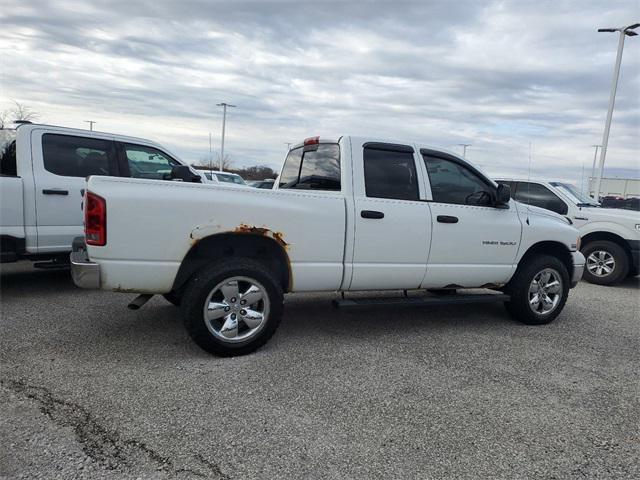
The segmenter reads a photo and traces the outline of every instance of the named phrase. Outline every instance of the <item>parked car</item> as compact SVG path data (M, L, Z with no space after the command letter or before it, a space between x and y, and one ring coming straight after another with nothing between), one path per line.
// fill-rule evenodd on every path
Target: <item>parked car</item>
M196 170L204 175L208 180L217 183L226 183L233 184L237 186L245 187L249 186L240 175L234 173L211 170L203 169L200 168Z
M77 286L143 294L131 304L138 308L153 294L165 294L169 301L181 305L187 331L202 348L218 355L238 355L254 351L272 336L281 319L285 292L492 288L505 294L486 293L504 302L509 313L525 324L545 324L558 317L570 291L582 275L585 257L578 251L578 232L562 216L511 201L508 186L498 185L476 168L456 155L421 145L344 136L337 140L311 138L290 150L274 190L209 188L205 185L90 176L85 204L87 247L77 244L72 255L72 273Z
M273 179L265 179L263 180L258 180L250 182L249 185L255 188L266 189L273 189L273 188L275 184L275 180Z
M569 218L578 229L581 236L581 250L587 260L583 279L589 282L602 285L612 285L618 283L630 274L637 275L640 271L640 213L628 210L603 208L591 198L583 194L574 186L563 182L548 182L533 180L514 180L502 179L496 181L510 186L514 198L519 202L547 209Z
M156 180L170 178L173 166L183 165L178 158L156 143L143 139L93 131L79 130L47 125L23 124L14 129L0 129L0 262L11 262L24 259L41 261L35 265L46 267L68 262L73 239L83 233L83 219L81 205L86 186L86 177L98 175Z
M603 208L616 208L620 209L640 211L640 198L634 197L627 198L616 196L606 196L602 198L600 205Z

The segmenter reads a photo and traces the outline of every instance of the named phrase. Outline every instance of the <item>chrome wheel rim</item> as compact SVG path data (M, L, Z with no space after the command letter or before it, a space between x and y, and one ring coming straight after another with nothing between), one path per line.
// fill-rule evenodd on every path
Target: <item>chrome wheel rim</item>
M550 313L556 309L561 299L563 291L563 286L560 274L555 270L550 268L546 268L537 273L533 278L529 288L528 296L529 298L529 306L534 313L540 315L545 315Z
M611 274L615 268L615 259L609 252L602 250L596 250L587 257L587 270L593 275L599 277L605 277Z
M208 295L205 301L203 310L204 320L209 331L217 338L227 343L235 343L247 340L262 330L268 318L270 305L268 296L264 286L250 277L236 276L224 280L214 287Z

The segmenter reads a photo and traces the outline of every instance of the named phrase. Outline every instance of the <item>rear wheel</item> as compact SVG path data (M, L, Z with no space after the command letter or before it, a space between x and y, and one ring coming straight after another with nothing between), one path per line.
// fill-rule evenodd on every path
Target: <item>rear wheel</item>
M198 345L208 352L222 356L232 356L250 353L266 343L276 330L281 318L283 305L283 293L279 284L261 263L248 259L232 259L215 263L197 273L190 281L182 298L182 307L185 325L190 335Z
M591 283L602 285L613 285L623 280L627 275L629 271L629 263L627 255L623 248L616 243L609 241L595 241L587 244L582 248L582 252L585 257L586 261L583 279Z
M558 258L546 255L541 255L527 259L525 264L519 266L506 291L510 296L510 300L505 303L505 307L514 318L523 323L531 325L547 324L554 320L561 312L566 302L570 285L570 279L566 267Z

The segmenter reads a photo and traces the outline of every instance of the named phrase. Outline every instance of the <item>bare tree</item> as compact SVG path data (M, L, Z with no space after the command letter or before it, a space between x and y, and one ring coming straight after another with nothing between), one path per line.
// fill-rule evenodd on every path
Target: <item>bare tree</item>
M225 171L233 167L234 162L230 156L226 154L224 156L221 163L220 156L218 153L217 157L215 165L214 163L214 168L220 168Z
M30 107L17 101L13 100L14 106L11 108L3 110L0 114L0 130L11 123L18 121L33 121L39 119L39 114Z
M14 107L8 112L12 118L13 116L12 121L33 121L39 118L39 114L27 105L18 102L14 100Z
M10 110L5 110L1 112L0 113L0 129L4 129L5 125L9 123L10 114Z

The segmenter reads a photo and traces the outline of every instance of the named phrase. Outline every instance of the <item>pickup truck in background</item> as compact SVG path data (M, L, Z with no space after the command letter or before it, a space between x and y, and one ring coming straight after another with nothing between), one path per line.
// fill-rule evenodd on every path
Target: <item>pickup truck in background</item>
M510 200L509 186L496 184L474 166L453 154L419 144L344 136L336 140L312 138L290 149L273 190L224 187L217 185L92 176L88 181L85 204L86 248L76 242L71 258L73 279L79 287L142 293L132 304L139 307L153 294L164 294L169 301L180 305L187 331L203 349L221 356L249 353L265 343L275 331L283 312L283 292L336 291L486 288L486 295L502 301L515 318L527 324L545 324L556 318L565 305L569 291L582 275L585 259L579 251L578 231L561 215ZM462 298L462 294L441 296L438 300Z
M73 238L83 234L82 204L87 177L101 175L147 179L168 179L173 167L184 164L161 146L148 140L106 133L27 123L20 125L15 129L0 129L0 261L4 263L25 259L35 260L40 267L68 264Z
M496 181L509 185L516 200L522 203L544 208L566 217L575 225L581 236L581 251L587 260L583 279L591 283L602 285L615 285L628 276L640 274L640 212L628 210L608 208L601 208L599 204L589 196L583 194L571 184L554 181L549 182L533 180L505 180Z

